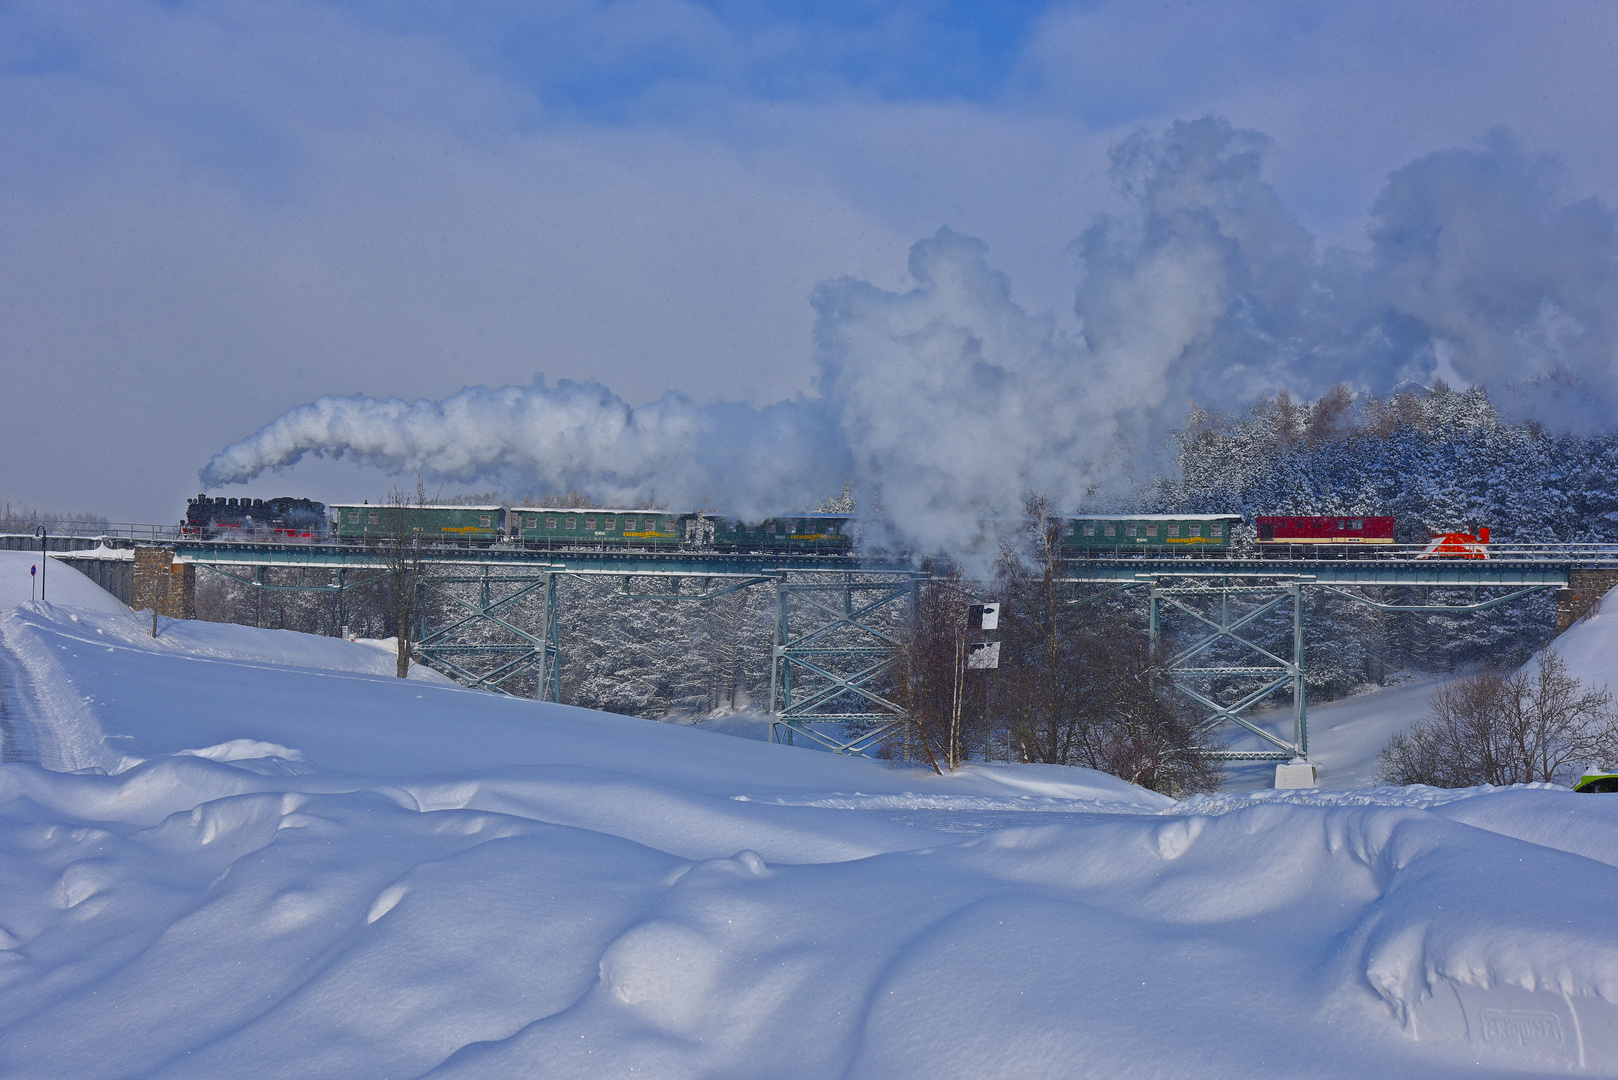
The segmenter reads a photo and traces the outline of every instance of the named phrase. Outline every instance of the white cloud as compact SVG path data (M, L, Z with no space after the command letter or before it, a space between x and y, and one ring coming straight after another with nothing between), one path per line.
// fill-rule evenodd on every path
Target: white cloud
M1562 151L1574 192L1612 190L1614 143L1597 136L1615 76L1604 58L1610 7L1569 4L1555 20L1520 5L1482 6L1464 18L1376 5L1174 9L1115 4L1052 9L1011 81L982 95L906 92L903 67L946 38L896 15L857 26L784 22L678 3L515 5L445 11L396 5L214 3L14 5L0 13L0 327L0 491L144 518L172 517L196 461L286 409L333 392L443 400L465 385L527 384L536 373L606 384L633 405L670 392L760 404L815 390L810 295L818 282L850 275L900 295L904 250L943 224L984 239L1016 306L1071 336L1081 330L1071 304L1083 277L1067 247L1100 210L1127 212L1108 187L1105 149L1131 127L1218 110L1276 136L1270 170L1295 217L1366 246L1364 210L1388 171L1435 146L1462 144L1503 119L1532 147ZM1139 275L1087 300L1088 333L1107 309L1141 333L1117 358L1196 335L1209 296L1247 288L1201 246L1127 255ZM1224 361L1155 368L1118 360L1138 391L1182 408L1186 397L1269 386L1293 361L1218 324L1209 348ZM1289 276L1287 258L1256 255L1260 232L1285 246L1285 231L1249 212L1226 221L1250 230L1247 261L1278 280L1252 294L1283 307L1285 281L1332 287L1312 269ZM1574 298L1536 333L1500 332L1576 356L1595 301ZM1417 311L1465 339L1478 315ZM1183 281L1176 304L1155 307L1150 275ZM374 474L319 474L350 496Z

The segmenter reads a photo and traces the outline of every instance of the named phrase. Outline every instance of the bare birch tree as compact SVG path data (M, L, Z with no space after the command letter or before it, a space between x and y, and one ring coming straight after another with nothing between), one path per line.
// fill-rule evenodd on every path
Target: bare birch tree
M392 490L381 508L382 537L380 544L388 574L386 580L388 607L395 624L396 646L396 677L407 678L412 657L411 646L416 636L421 615L424 556L421 529L422 509L425 505L424 491L419 481L415 503L400 489Z
M958 568L952 566L920 587L912 622L900 636L899 656L894 668L897 699L907 716L901 748L912 757L924 759L937 771L957 768L966 759L970 744L983 736L982 678L969 678L966 670L967 618L974 596Z
M1451 681L1435 690L1426 715L1408 730L1394 736L1379 754L1378 779L1385 783L1457 787L1538 782L1569 783L1581 765L1618 763L1618 717L1610 692L1586 687L1569 673L1562 657L1548 652L1513 675L1488 670Z

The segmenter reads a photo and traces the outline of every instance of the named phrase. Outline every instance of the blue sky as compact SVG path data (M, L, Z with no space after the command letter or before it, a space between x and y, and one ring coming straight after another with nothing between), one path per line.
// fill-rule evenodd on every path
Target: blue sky
M982 240L1019 304L1071 328L1081 271L1071 243L1102 215L1128 211L1108 156L1124 138L1212 114L1266 137L1262 175L1318 246L1367 247L1370 209L1394 171L1432 151L1479 146L1498 128L1547 161L1560 200L1618 202L1618 148L1609 120L1618 101L1618 7L1592 3L1398 3L758 4L630 0L614 3L0 2L0 352L8 384L0 403L0 497L142 520L176 518L210 454L321 393L442 398L467 385L526 383L536 375L601 381L632 404L677 391L763 403L814 390L812 291L821 282L850 276L890 291L908 288L907 250L943 225ZM329 461L266 477L240 493L357 497L387 480Z

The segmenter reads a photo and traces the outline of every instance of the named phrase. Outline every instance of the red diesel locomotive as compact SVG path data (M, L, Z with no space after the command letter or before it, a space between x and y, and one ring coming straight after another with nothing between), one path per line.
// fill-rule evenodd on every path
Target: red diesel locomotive
M1260 516L1255 519L1257 546L1262 557L1279 555L1300 558L1328 556L1346 556L1361 548L1369 555L1376 547L1393 545L1395 518L1390 516Z

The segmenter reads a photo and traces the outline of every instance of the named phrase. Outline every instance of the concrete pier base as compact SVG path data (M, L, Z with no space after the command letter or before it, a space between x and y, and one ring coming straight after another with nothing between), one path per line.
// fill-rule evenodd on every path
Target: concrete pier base
M1318 767L1314 762L1297 760L1276 765L1275 789L1312 789L1318 786Z

